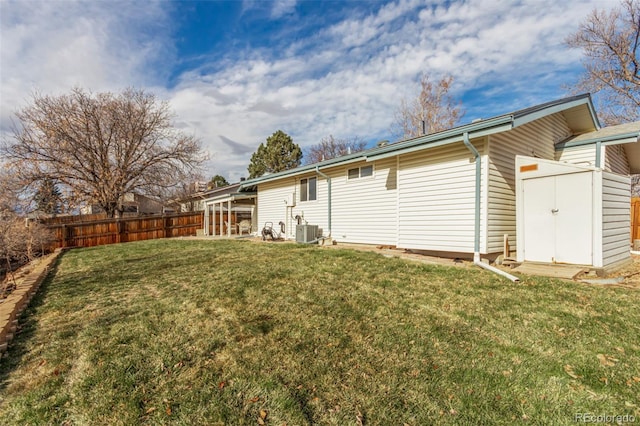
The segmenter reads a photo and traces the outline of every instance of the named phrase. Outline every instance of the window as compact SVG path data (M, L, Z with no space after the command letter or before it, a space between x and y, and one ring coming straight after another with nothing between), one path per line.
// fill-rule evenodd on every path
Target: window
M350 169L348 171L348 180L356 179L358 178L371 177L373 174L373 165L368 165L370 166L366 166Z
M370 166L365 166L360 168L360 177L368 177L372 176L373 172L373 165L368 165Z
M312 201L317 200L317 178L314 177L310 178L300 179L300 201Z

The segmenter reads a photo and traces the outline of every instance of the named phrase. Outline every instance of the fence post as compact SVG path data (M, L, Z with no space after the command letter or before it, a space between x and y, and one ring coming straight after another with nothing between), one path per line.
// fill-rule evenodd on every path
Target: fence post
M163 214L162 217L163 224L163 228L164 238L168 238L169 236L169 224L168 226L169 220L167 216Z
M63 223L62 226L62 247L68 247L68 229L66 225L66 224Z
M121 243L122 241L122 236L125 232L124 225L123 221L122 223L120 216L116 219L116 243Z

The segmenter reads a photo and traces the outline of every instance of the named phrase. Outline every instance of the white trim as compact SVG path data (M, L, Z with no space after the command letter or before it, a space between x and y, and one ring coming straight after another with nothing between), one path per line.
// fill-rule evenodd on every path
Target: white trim
M592 185L593 197L592 220L592 265L595 267L603 267L603 194L603 174L601 169L597 169L593 171Z

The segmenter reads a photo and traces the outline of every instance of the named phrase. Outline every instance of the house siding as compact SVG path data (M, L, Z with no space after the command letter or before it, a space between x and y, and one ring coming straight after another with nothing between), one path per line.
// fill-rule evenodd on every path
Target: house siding
M627 176L622 176L612 173L604 172L602 179L602 224L603 228L602 233L602 243L603 265L604 267L629 258L630 230L630 178Z
M273 182L269 182L258 185L257 195L258 215L258 230L262 229L266 222L272 222L275 229L280 230L278 224L280 221L287 223L288 209L285 201L293 194L297 195L296 186L295 184L296 180L292 178L288 178ZM290 233L289 227L287 225L286 233Z
M503 251L504 234L508 234L511 251L516 251L515 166L515 155L523 155L551 160L555 158L554 146L557 142L565 139L572 134L562 114L555 114L537 121L526 124L511 131L492 135L489 141L489 193L490 201L488 205L488 236L487 245L488 253L497 253Z
M611 172L622 175L628 175L630 170L629 163L626 154L622 145L611 145L605 147L605 170Z
M596 145L586 145L577 147L567 148L556 152L555 158L557 161L580 165L595 167L596 159Z
M395 158L368 163L364 161L330 169L323 169L322 173L331 178L332 206L331 218L332 224L331 237L341 242L396 245L397 203L397 171ZM275 228L280 221L285 222L288 238L295 238L296 215L301 216L306 223L319 226L323 235L328 237L328 184L325 178L312 172L298 177L258 184L258 218L260 230L266 221L272 222ZM309 201L300 201L299 186L301 178L317 177L317 200ZM374 167L373 176L348 180L347 175L348 169L370 165ZM288 207L284 201L293 196L296 201L295 206Z
M474 249L475 195L475 163L469 150L461 142L441 147L400 156L398 176L398 247L435 251L473 253ZM486 222L486 208L485 185L483 185L481 195L482 224ZM471 141L482 155L486 145L483 141ZM481 156L484 176L487 162L486 154ZM481 242L486 241L486 226L481 229ZM485 253L486 247L481 243L480 251Z
M397 172L396 157L368 163L363 161L328 171L322 171L332 178L332 238L342 242L384 244L393 245L397 244ZM353 168L372 165L373 164L373 176L355 179L347 179L347 171Z

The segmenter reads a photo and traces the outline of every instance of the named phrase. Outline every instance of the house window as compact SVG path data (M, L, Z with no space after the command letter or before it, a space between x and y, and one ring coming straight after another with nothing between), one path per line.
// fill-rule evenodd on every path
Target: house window
M368 165L370 166L366 166L355 168L349 169L348 172L348 179L350 180L359 178L370 177L373 175L373 165Z
M314 177L310 178L300 179L300 201L312 201L317 200L317 178Z

